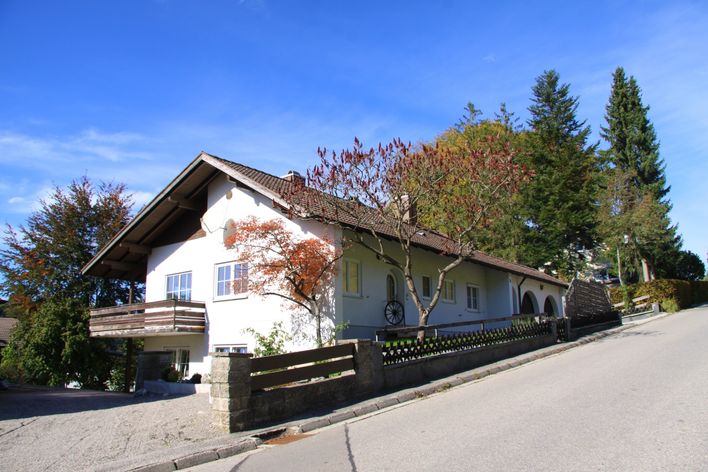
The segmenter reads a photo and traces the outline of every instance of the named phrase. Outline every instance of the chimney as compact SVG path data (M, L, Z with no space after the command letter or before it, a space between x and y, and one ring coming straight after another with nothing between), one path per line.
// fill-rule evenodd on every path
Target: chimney
M289 170L287 174L281 177L283 179L290 182L298 182L302 184L303 186L305 183L305 178L298 172L294 170Z
M417 205L414 203L409 203L409 196L404 194L401 198L404 213L403 216L405 222L413 226L417 225Z

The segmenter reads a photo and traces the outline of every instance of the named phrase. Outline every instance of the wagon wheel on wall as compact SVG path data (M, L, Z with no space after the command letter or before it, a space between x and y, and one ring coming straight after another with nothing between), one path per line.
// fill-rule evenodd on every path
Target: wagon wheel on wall
M389 301L385 307L384 314L387 322L393 325L398 325L403 321L404 317L404 307L399 301L393 300L394 301Z

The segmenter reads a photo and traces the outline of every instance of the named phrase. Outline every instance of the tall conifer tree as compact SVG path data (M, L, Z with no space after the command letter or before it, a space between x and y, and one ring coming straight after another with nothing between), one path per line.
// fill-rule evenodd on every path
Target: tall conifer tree
M550 70L537 77L533 90L532 104L529 108L532 117L527 121L530 128L528 150L529 164L536 174L533 180L524 190L523 195L527 221L528 237L526 260L530 265L557 272L561 277L572 278L583 267L585 251L594 247L596 240L596 208L595 204L598 164L595 145L588 145L590 127L576 118L578 98L570 95L568 84L560 84L558 72Z
M601 128L601 136L608 142L609 148L602 153L608 166L607 173L620 173L631 177L625 183L633 188L623 193L633 196L633 200L641 200L654 206L653 217L643 219L646 228L638 228L635 224L622 230L625 234L607 235L608 244L623 246L625 240L636 247L636 258L643 267L643 279L653 279L656 265L659 273L668 272L660 265L671 264L673 258L668 255L679 252L681 241L667 216L672 206L666 197L670 189L667 185L664 172L665 166L659 155L659 145L653 125L648 118L649 107L642 104L641 90L634 77L627 77L623 68L619 67L614 71L612 90L606 109L606 126ZM636 202L624 201L614 206L621 209L622 214L614 215L627 221L636 221L629 213L638 211ZM640 233L655 235L652 237L639 238Z

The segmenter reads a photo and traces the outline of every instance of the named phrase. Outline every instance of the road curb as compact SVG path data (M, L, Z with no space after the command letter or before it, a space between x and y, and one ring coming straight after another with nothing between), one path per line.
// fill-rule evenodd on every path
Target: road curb
M507 359L429 383L423 386L409 388L399 392L382 397L315 419L310 419L298 424L287 423L266 431L259 432L258 436L272 436L308 433L325 427L356 418L361 417L399 405L422 399L464 384L478 381L495 374L516 368L613 335L634 327L671 315L670 313L661 313L651 317L633 321L628 324L584 336L574 341L554 345ZM210 448L183 456L129 469L128 472L165 472L179 470L233 456L257 449L263 442L259 437L253 436L239 439L235 444Z

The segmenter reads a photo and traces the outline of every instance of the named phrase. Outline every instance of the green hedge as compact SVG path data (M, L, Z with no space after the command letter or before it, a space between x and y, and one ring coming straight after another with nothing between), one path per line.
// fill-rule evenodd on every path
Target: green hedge
M708 281L691 281L667 279L661 279L645 283L630 284L626 288L629 299L647 295L651 296L650 297L649 303L659 303L666 309L672 306L678 307L680 309L687 308L693 305L708 302ZM610 295L612 303L621 303L624 299L624 295L621 287L610 288Z

